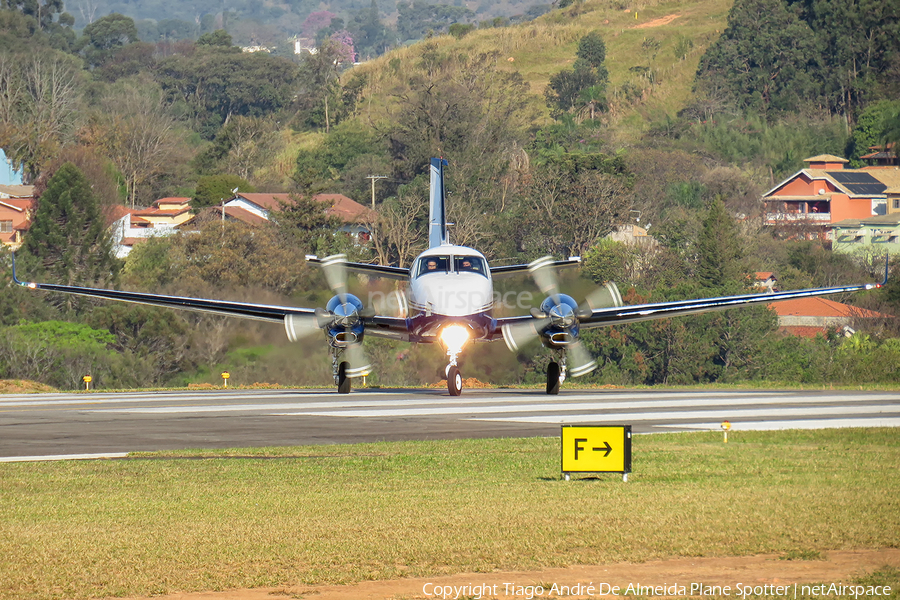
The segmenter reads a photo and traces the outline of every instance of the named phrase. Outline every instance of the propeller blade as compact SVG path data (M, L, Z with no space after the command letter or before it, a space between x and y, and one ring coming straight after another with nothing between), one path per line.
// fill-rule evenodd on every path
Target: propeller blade
M572 377L580 377L587 374L596 369L598 365L596 361L582 344L581 339L576 341L567 346L568 370Z
M409 311L408 299L402 290L394 290L382 296L380 295L373 297L373 306L376 314L401 318L407 318Z
M602 286L597 288L587 295L584 302L580 308L585 308L592 310L604 308L625 306L620 292L614 282L607 282Z
M291 342L296 342L311 336L316 333L321 333L322 328L328 325L331 320L331 315L322 309L317 309L315 314L290 314L284 317L284 326L288 337Z
M347 258L345 254L338 254L323 258L321 265L323 270L328 284L334 294L340 296L342 303L346 302L346 296L348 292L347 279L347 268L346 270Z
M351 367L346 370L347 376L351 378L363 377L369 375L372 370L372 366L367 356L360 343L356 343L348 346L346 350L346 355Z
M510 350L514 352L531 342L539 337L539 330L538 326L541 319L535 319L518 323L502 325L501 329L505 343Z
M554 259L550 256L546 256L529 263L529 270L535 283L544 295L557 297L559 293L558 282L555 270L552 266ZM558 305L558 299L554 300Z

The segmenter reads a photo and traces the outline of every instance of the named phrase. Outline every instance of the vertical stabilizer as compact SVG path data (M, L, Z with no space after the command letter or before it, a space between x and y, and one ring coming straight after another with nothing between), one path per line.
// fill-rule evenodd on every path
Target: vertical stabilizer
M429 228L429 248L433 248L448 242L445 202L446 197L443 174L443 167L448 165L447 161L442 158L432 158L430 168L430 205Z

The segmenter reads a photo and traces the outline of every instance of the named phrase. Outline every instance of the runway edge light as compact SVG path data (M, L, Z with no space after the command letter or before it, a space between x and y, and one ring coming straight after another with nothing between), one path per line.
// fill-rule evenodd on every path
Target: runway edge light
M632 470L631 444L632 438L631 425L561 425L561 470L565 480L569 482L571 474L582 473L622 473L624 483L628 481L628 475Z

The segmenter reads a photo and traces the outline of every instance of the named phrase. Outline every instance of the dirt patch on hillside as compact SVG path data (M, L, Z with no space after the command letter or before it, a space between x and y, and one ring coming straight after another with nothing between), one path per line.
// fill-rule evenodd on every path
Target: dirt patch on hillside
M777 555L723 558L683 558L635 564L629 563L549 569L532 572L497 572L386 581L372 581L342 586L304 586L276 589L239 590L156 596L153 600L424 600L442 597L440 591L451 590L448 598L482 598L486 600L517 600L528 597L582 599L609 596L609 586L619 586L619 595L624 595L629 584L644 586L663 586L661 593L648 597L689 596L691 583L707 586L731 586L725 596L740 598L747 592L792 600L795 583L801 596L803 584L840 584L887 566L900 568L900 549L838 551L827 553L823 560L787 560ZM526 586L544 586L542 595ZM561 593L550 593L554 583ZM586 588L594 585L593 592ZM580 589L583 593L571 593Z
M656 27L666 25L672 22L681 15L674 14L663 17L644 23L632 27L632 29L639 29Z

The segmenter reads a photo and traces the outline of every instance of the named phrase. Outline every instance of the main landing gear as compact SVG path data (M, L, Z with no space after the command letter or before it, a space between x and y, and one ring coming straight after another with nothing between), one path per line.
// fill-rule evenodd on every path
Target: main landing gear
M561 383L566 379L566 356L565 352L560 352L558 356L559 362L553 361L548 364L547 372L546 393L549 395L558 395Z
M341 361L340 363L336 363L335 381L337 385L337 390L339 394L349 394L351 390L351 378L346 374L349 367L349 362L345 361Z

